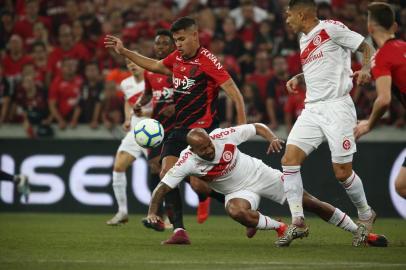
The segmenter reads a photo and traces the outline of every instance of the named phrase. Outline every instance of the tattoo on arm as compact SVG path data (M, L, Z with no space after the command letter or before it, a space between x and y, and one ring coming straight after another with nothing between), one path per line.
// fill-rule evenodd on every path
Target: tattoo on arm
M160 182L157 186L153 192L149 208L148 214L157 214L159 207L164 197L171 189L169 186L162 182Z
M362 53L363 54L362 65L362 69L370 70L370 63L371 57L374 52L374 49L368 44L364 40L358 48L357 51Z

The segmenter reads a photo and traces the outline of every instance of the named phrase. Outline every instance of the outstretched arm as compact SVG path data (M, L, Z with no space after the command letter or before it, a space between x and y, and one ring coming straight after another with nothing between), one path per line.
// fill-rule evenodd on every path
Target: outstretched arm
M246 119L245 108L243 98L238 88L235 84L233 80L230 78L221 85L222 89L226 92L227 96L233 101L237 114L237 124L239 125L247 123Z
M159 207L162 202L164 197L171 189L169 186L162 182L160 182L157 186L153 192L148 212L147 220L151 223L156 223L160 221L162 221L158 215L157 215Z
M271 143L267 151L268 155L270 152L275 153L273 152L278 152L282 149L282 145L284 141L279 139L267 126L261 123L255 123L254 125L256 130L256 134L262 137Z
M124 47L122 41L118 38L113 36L107 35L104 41L105 47L113 49L116 53L126 57L139 66L154 73L158 73L170 76L172 75L172 72L160 61L146 57L136 52L131 51Z

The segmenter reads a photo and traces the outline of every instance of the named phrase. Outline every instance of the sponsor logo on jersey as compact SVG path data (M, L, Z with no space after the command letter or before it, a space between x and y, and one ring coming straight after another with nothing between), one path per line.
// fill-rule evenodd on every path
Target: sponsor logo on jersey
M231 161L233 157L233 153L230 151L225 151L222 156L223 160L227 162Z
M214 134L210 135L211 139L220 139L233 133L237 131L233 128L229 128L224 130L223 130L219 133Z
M153 92L153 96L156 102L159 102L162 97L165 101L166 101L172 98L173 94L173 88L163 87L163 89L162 90L158 90L154 89Z
M211 62L212 60L212 62L218 70L222 69L223 67L222 65L216 56L210 52L206 49L202 49L201 51L201 55L202 54L207 57Z
M174 165L179 166L180 166L186 162L188 158L192 155L192 152L191 151L187 151L182 157L178 159L178 162Z
M179 78L173 77L173 82L175 87L178 91L181 90L187 90L195 84L195 80L193 79L188 78L187 76L183 76L182 80L181 78ZM189 93L191 92L186 92Z

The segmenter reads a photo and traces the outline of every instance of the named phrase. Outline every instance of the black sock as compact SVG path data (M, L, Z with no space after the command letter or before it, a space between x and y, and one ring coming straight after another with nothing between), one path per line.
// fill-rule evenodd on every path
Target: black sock
M148 180L148 186L151 192L151 194L159 183L160 182L160 178L159 174L156 174L150 173L150 176ZM163 217L164 212L163 203L160 204L158 211L158 216Z
M165 195L165 207L170 221L173 226L174 229L181 228L185 229L184 228L183 219L182 205L182 201L179 188L175 188L169 192Z
M198 196L199 202L201 202L205 201L208 197L208 195L203 193L196 193Z
M212 190L210 194L209 195L210 197L215 199L219 202L223 204L225 203L225 197L224 195L213 190Z
M14 181L14 175L9 174L1 170L0 171L0 180L5 180Z

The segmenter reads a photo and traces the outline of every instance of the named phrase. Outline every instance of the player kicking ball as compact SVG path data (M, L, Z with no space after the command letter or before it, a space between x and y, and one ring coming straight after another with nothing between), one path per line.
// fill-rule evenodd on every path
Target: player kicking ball
M283 173L265 164L260 160L240 152L237 146L254 136L258 135L270 142L268 153L281 151L283 141L277 138L266 125L257 123L237 126L225 129L216 129L209 134L205 130L200 128L192 129L187 135L187 142L189 146L183 150L178 161L173 168L168 171L153 193L149 208L147 219L151 224L163 222L156 213L166 193L177 187L180 182L188 176L196 176L208 183L211 188L225 195L225 209L229 216L241 224L247 227L247 235L250 239L255 234L257 229L264 230L275 230L280 238L274 243L278 246L288 246L296 238L305 237L309 234L295 234L281 245L279 239L284 236L289 229L287 225L262 214L257 210L262 197L284 204L286 200L283 183ZM342 211L304 192L303 197L303 204L304 208L318 215L324 220L354 234L358 231L358 226ZM387 246L387 241L384 236L369 234L364 237L363 241L372 245L381 246Z

